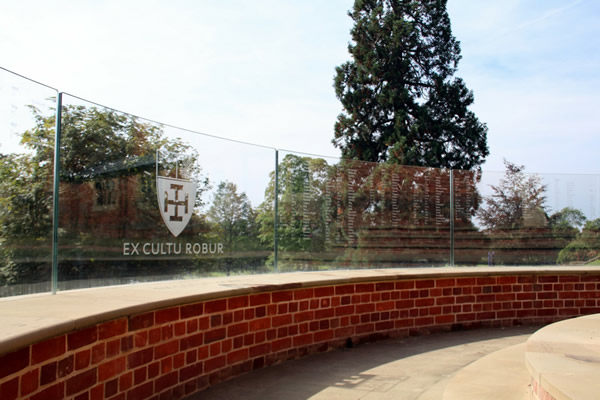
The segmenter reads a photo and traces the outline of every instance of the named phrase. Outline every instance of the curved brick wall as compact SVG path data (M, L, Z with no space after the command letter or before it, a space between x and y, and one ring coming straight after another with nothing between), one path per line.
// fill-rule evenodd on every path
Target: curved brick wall
M385 276L375 273L371 276L362 271L357 279L345 278L345 283L328 283L322 280L280 286L276 283L265 285L265 276L260 277L263 285L250 285L212 294L212 299L191 302L188 296L166 308L149 309L137 314L129 313L74 331L69 331L17 349L0 348L0 399L5 400L19 399L48 400L68 398L79 399L179 399L223 380L286 360L345 346L349 340L357 342L428 333L433 331L481 327L497 327L551 322L570 317L600 312L600 272L566 270L537 272L532 270L483 272L466 269L462 272L439 272L434 269L420 276Z

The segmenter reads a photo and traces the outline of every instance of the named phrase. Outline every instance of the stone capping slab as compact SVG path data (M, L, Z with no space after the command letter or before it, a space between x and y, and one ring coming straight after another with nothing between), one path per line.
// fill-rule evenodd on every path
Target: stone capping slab
M541 329L531 336L527 341L525 359L531 378L531 399L578 400L596 400L600 391L600 336L600 314L594 314L554 323Z
M598 274L600 269L593 267L434 267L426 268L335 270L316 272L300 272L166 281L66 291L52 295L48 293L4 298L0 299L0 356L28 345L99 323L170 306L255 293L343 284L410 279L426 279L440 277L457 277L519 275L541 275L550 274L577 275Z
M443 400L467 400L500 399L525 400L529 398L528 392L529 376L528 371L523 360L525 352L526 342L503 348L480 358L458 370L449 381L444 390Z

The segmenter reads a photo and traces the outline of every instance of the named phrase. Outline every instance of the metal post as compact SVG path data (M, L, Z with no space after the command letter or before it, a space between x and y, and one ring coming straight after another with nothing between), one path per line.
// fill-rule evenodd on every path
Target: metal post
M454 249L454 227L455 219L454 196L454 176L453 171L454 170L450 169L450 199L449 197L450 205L450 266L455 266Z
M52 248L52 265L51 288L52 294L56 295L58 283L58 239L59 217L59 200L60 178L60 158L61 136L61 130L62 92L57 93L56 114L55 122L54 165L53 188L53 225Z
M275 150L275 165L274 200L274 271L278 273L278 205L279 183L278 158L278 150Z

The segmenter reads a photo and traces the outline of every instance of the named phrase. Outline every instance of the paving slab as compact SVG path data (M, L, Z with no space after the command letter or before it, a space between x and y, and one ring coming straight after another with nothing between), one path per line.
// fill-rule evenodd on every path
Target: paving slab
M302 400L306 399L329 400L376 400L394 399L407 400L442 400L447 385L457 373L470 364L493 352L522 343L539 327L521 327L504 329L486 329L441 333L424 336L362 344L354 348L319 354L256 371L216 385L185 400L230 400L234 399L257 400ZM482 400L474 391L474 395L460 400ZM496 365L501 370L508 367L504 365Z
M506 400L530 400L529 392L530 377L525 362L525 355L526 343L524 342L494 352L483 357L458 371L447 385L442 400L478 400L483 399Z

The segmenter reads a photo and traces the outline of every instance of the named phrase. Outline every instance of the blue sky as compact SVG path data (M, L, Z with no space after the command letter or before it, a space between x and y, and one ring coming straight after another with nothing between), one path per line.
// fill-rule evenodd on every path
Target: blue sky
M332 88L335 67L348 59L347 48L352 21L345 12L352 7L352 0L259 0L252 2L239 0L111 1L23 1L3 3L0 19L0 65L68 92L127 112L203 132L284 149L334 156L340 152L331 145L334 122L341 108ZM503 170L503 158L525 166L531 172L600 173L599 151L600 143L600 23L600 2L593 0L449 0L448 6L454 34L461 43L463 57L457 73L475 93L474 112L488 125L490 154L483 170Z
M597 20L600 15L600 3L596 1L510 0L477 2L462 0L449 0L449 9L455 36L461 41L463 57L458 74L464 77L475 94L476 102L473 108L481 119L487 123L490 129L488 139L491 152L485 169L496 169L503 158L525 165L532 172L600 173L600 164L598 155L600 145L598 107L600 100L600 30Z

